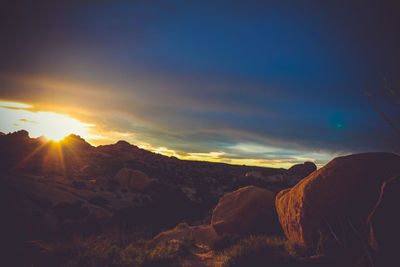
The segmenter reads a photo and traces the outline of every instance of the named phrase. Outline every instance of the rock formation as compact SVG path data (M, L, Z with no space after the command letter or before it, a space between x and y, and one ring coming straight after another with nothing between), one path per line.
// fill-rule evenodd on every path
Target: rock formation
M272 234L278 232L280 228L276 215L274 207L274 193L268 190L253 186L246 186L233 192L227 193L220 199L212 214L211 225L219 235L228 234L241 234L260 233L260 232Z
M292 188L281 191L276 198L275 203L280 222L287 237L293 242L305 249L315 250L322 248L333 251L338 245L356 249L358 244L355 236L359 236L365 228L365 222L374 205L378 201L380 186L391 177L400 173L400 156L390 153L363 153L335 158L321 169L312 173Z
M292 186L296 184L304 178L306 177L317 169L316 165L312 162L305 162L302 164L297 164L289 168L287 173L283 177L283 182L288 185Z

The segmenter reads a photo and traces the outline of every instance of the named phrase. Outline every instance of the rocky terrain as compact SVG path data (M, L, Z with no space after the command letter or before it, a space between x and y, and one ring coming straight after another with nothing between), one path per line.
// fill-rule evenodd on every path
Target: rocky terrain
M210 222L212 210L222 195L247 185L256 185L277 192L288 186L286 179L289 175L288 170L196 161L188 161L153 153L139 148L124 141L120 141L115 144L94 147L78 136L70 135L58 143L39 138L30 138L26 130L0 136L1 154L0 168L1 172L1 209L6 216L1 222L7 246L26 240L64 238L76 234L98 233L115 227L126 230L144 227L153 233L172 227L183 221L193 225ZM299 172L298 179L304 178L305 174ZM290 174L291 180L296 175Z
M288 170L196 161L188 161L149 152L123 141L110 145L94 147L78 136L71 135L58 143L39 138L30 138L25 130L0 136L1 153L0 170L0 209L4 215L1 221L1 251L8 266L178 266L349 266L357 267L378 266L398 266L400 262L396 256L399 238L398 221L400 156L392 153L363 153L336 158L319 170L310 162L293 166Z

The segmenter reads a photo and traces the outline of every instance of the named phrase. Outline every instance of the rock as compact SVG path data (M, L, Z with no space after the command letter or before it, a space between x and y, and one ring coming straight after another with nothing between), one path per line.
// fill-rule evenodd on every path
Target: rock
M286 235L290 241L305 249L314 251L318 248L333 251L338 245L343 244L351 248L358 249L360 244L354 236L359 234L365 226L365 222L379 196L379 189L384 182L394 175L400 173L400 156L392 153L361 153L335 158L322 168L314 172L290 189L284 190L278 193L275 202L279 220Z
M137 170L133 170L126 168L121 168L114 177L114 180L118 182L120 185L124 185L127 186L132 189L139 190L143 190L147 188L151 183L152 181L144 172Z
M190 226L186 223L181 223L173 229L166 231L160 233L152 239L152 242L162 242L172 240L177 240L182 241L185 239L193 239L194 243L200 245L204 245L209 246L216 240L218 236L214 230L210 225L206 225Z
M263 179L265 178L263 174L261 172L257 171L249 171L251 172L247 172L245 175L245 177L251 177L259 179Z
M253 186L246 186L233 192L227 193L220 199L212 214L211 223L218 235L229 234L239 234L262 233L271 234L279 232L280 228L276 215L274 207L274 193L268 190Z
M400 264L399 260L397 256L398 250L398 243L400 239L400 227L399 229L400 221L399 213L400 193L400 175L391 178L382 185L379 198L376 204L368 218L367 222L369 229L369 241L371 248L377 252L380 258L389 259L394 263L393 260L395 259L397 263L396 266Z
M197 196L197 192L196 188L185 186L179 186L180 190L185 194L187 198L194 202L200 203L202 200Z
M281 182L282 179L280 174L278 174L266 176L259 171L250 171L245 174L245 177L252 178L253 178L270 183L276 183Z
M297 164L288 169L288 173L283 176L283 182L290 186L292 186L296 184L304 178L306 177L317 169L316 165L314 163L310 162L305 162L302 164Z
M94 147L91 146L91 145L78 135L72 134L69 135L60 141L60 145L61 144L66 147L75 151L75 153L78 151L84 150L88 150Z
M281 183L282 181L282 176L284 175L278 174L277 175L273 175L266 177L266 179L265 180L270 183Z
M312 162L305 162L302 164L297 164L293 166L288 169L288 173L292 175L300 175L304 177L306 177L317 169L316 165Z

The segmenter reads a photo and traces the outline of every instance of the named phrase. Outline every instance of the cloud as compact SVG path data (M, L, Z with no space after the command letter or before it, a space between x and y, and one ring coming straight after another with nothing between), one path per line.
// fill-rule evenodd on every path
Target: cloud
M378 134L370 130L376 127L362 116L357 115L357 109L345 108L338 112L336 107L319 103L298 103L289 99L285 99L275 92L264 102L270 104L265 106L257 102L241 103L239 98L232 100L228 88L234 85L228 82L219 82L220 91L215 90L215 96L221 95L220 99L211 97L211 90L202 97L197 93L188 93L186 88L191 88L197 81L186 80L176 82L171 78L155 83L142 78L139 82L133 77L131 82L125 81L117 83L113 80L109 83L97 84L96 82L63 80L56 77L20 76L5 75L2 80L14 85L5 88L13 88L17 86L21 90L5 90L5 96L22 101L29 101L40 108L68 113L83 121L96 124L98 132L134 133L130 141L139 142L144 140L161 148L167 143L170 148L184 152L194 152L201 153L229 147L236 144L252 142L259 146L271 145L303 151L323 151L331 153L343 153L379 148L382 144L376 140ZM252 97L262 99L265 92L258 94L256 88ZM195 85L199 88L209 88L209 82ZM133 90L123 86L124 82L138 89ZM373 117L378 117L371 108L368 112ZM363 134L357 137L356 133L364 129ZM237 95L240 90L234 90L233 95ZM339 122L344 127L336 127ZM375 122L384 123L374 118ZM225 93L226 99L221 98Z
M33 121L25 119L20 119L20 121L28 123L37 123L37 121Z

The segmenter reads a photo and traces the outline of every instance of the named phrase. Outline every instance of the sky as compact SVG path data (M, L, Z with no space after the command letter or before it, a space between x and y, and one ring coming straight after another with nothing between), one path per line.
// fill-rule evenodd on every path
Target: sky
M70 131L81 135L93 145L107 144L122 140L156 152L185 159L209 160L229 163L278 167L286 167L309 160L321 166L335 156L366 151L400 151L400 137L379 114L365 91L369 91L379 107L395 125L400 125L400 104L387 88L395 90L400 87L400 65L399 4L389 1L175 1L89 1L21 1L1 1L0 11L0 131L5 132L27 129L33 138L42 135L59 137Z

